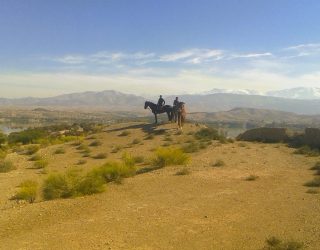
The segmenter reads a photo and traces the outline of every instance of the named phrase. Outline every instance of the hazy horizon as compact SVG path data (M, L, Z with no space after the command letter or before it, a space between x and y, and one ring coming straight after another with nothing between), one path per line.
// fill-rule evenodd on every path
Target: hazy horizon
M318 12L320 5L319 1L270 1L260 2L230 0L226 1L149 1L145 0L129 1L64 1L45 2L37 0L24 1L3 1L0 11L2 22L0 22L0 82L1 90L0 97L15 98L30 96L35 97L48 97L63 94L90 91L102 91L108 89L144 96L199 93L213 89L247 89L263 92L300 87L318 87L320 80L319 60L320 56L320 19Z

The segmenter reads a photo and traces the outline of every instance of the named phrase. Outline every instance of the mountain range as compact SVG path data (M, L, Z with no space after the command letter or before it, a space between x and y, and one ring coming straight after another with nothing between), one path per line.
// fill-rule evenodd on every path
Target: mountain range
M220 93L179 95L180 100L186 103L187 110L190 112L210 112L225 111L237 108L249 108L275 110L309 115L314 114L320 114L320 98L316 99L303 99L283 97L268 96L239 93ZM97 109L109 111L127 111L144 112L144 102L146 98L139 96L130 94L126 94L111 90L97 92L88 92L68 94L46 98L20 98L16 99L0 98L0 106L5 107L42 107L82 109ZM176 96L165 96L166 103L171 105ZM314 96L318 94L319 89L314 88ZM157 102L156 96L152 101ZM298 91L292 90L292 93ZM277 93L272 94L277 96ZM282 93L289 93L285 91Z
M224 93L232 94L253 95L259 95L266 96L279 97L293 99L309 99L307 100L316 99L320 99L320 88L315 87L311 88L303 87L298 87L296 88L287 89L265 92L265 93L254 90L246 89L221 89L215 88L209 91L202 92L201 94L205 95L210 94L215 94Z

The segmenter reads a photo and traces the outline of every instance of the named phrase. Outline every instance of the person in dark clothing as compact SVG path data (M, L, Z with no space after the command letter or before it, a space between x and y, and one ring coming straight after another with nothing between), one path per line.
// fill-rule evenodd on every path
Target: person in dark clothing
M176 97L173 103L173 106L177 106L179 103L178 97Z
M161 97L163 96L161 94L158 101L158 105L157 103L158 107L159 110L160 108L160 111L165 104L165 100Z

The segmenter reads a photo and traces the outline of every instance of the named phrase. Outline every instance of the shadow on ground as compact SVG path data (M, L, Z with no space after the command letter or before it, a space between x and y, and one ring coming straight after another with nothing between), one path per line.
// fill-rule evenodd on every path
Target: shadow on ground
M151 134L151 133L160 134L165 133L165 132L170 130L170 128L158 128L158 125L154 124L135 124L137 125L132 125L124 127L113 129L105 130L105 132L117 132L126 130L131 129L141 129L143 132ZM161 125L163 124L158 124Z

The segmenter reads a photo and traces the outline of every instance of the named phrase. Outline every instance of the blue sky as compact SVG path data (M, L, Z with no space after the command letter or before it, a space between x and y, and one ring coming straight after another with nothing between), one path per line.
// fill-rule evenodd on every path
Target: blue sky
M0 97L46 96L90 90L96 91L109 89L138 94L151 94L196 93L214 88L241 89L247 88L263 91L301 86L320 87L320 1L312 0L255 0L210 0L108 0L100 1L64 0L47 1L33 0L0 0Z

